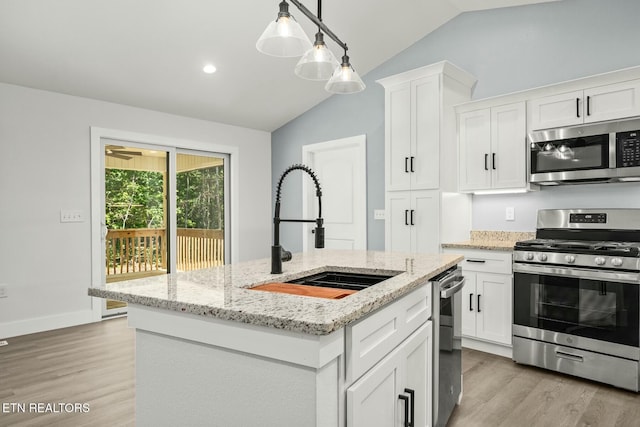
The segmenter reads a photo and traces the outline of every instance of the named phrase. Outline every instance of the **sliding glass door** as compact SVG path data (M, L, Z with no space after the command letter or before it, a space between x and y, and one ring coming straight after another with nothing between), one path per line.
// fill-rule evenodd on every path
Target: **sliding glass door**
M103 201L102 225L103 229L102 248L104 272L103 283L108 283L222 265L228 260L229 246L225 224L229 223L228 208L228 155L182 150L172 147L136 143L102 138L101 143L103 151L102 197ZM103 318L126 314L126 303L107 300L102 310Z

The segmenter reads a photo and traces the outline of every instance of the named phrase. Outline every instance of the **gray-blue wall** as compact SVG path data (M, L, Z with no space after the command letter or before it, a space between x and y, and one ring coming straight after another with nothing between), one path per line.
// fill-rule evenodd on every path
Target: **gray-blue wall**
M368 89L358 94L333 96L272 133L272 183L274 188L280 173L289 165L301 161L302 145L362 134L367 136L368 247L373 250L384 250L384 222L373 218L373 209L384 209L384 92L377 79L443 60L447 60L468 71L479 79L473 94L474 100L532 88L628 67L640 65L640 0L565 0L557 2L461 14L363 77ZM473 196L473 228L483 230L518 230L529 231L535 229L535 211L540 208L563 207L640 207L640 184L611 184L547 188L535 193L513 195ZM300 217L302 208L301 193L301 179L289 179L283 192L283 217ZM283 245L292 250L301 250L301 228L286 224L281 228ZM504 210L508 205L516 208L516 222L504 222ZM357 51L350 55L357 68Z

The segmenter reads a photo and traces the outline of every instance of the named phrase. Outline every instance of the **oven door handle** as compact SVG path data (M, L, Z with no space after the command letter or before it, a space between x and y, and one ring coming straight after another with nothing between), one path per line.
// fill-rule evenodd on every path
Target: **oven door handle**
M513 263L513 273L543 274L557 276L567 276L580 279L595 280L601 280L613 282L636 284L640 284L640 273L615 271L602 271L583 268L568 268L557 266L553 266L533 264Z

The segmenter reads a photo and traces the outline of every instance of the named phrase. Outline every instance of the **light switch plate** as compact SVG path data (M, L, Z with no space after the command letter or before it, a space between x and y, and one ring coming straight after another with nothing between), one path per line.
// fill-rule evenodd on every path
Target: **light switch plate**
M60 211L60 221L61 223L84 222L84 215L82 210L64 210L64 209Z
M385 210L381 209L375 209L374 212L374 219L377 220L384 220L385 218Z
M507 207L505 213L505 219L508 221L514 221L515 219L515 211L514 207Z

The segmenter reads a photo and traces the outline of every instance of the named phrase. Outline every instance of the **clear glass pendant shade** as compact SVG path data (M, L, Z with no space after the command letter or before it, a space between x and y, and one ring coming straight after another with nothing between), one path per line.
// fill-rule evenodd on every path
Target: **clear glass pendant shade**
M295 74L302 78L312 80L328 80L332 75L334 71L339 64L333 53L327 47L323 40L323 34L318 31L313 47L306 52L295 67Z
M359 92L364 90L366 86L357 73L350 64L347 56L345 54L342 64L336 68L332 76L325 86L325 90L332 93L341 94L347 94Z
M300 25L291 14L287 16L279 16L277 20L269 23L269 24L256 43L257 50L268 55L280 57L297 57L302 55L313 46Z

